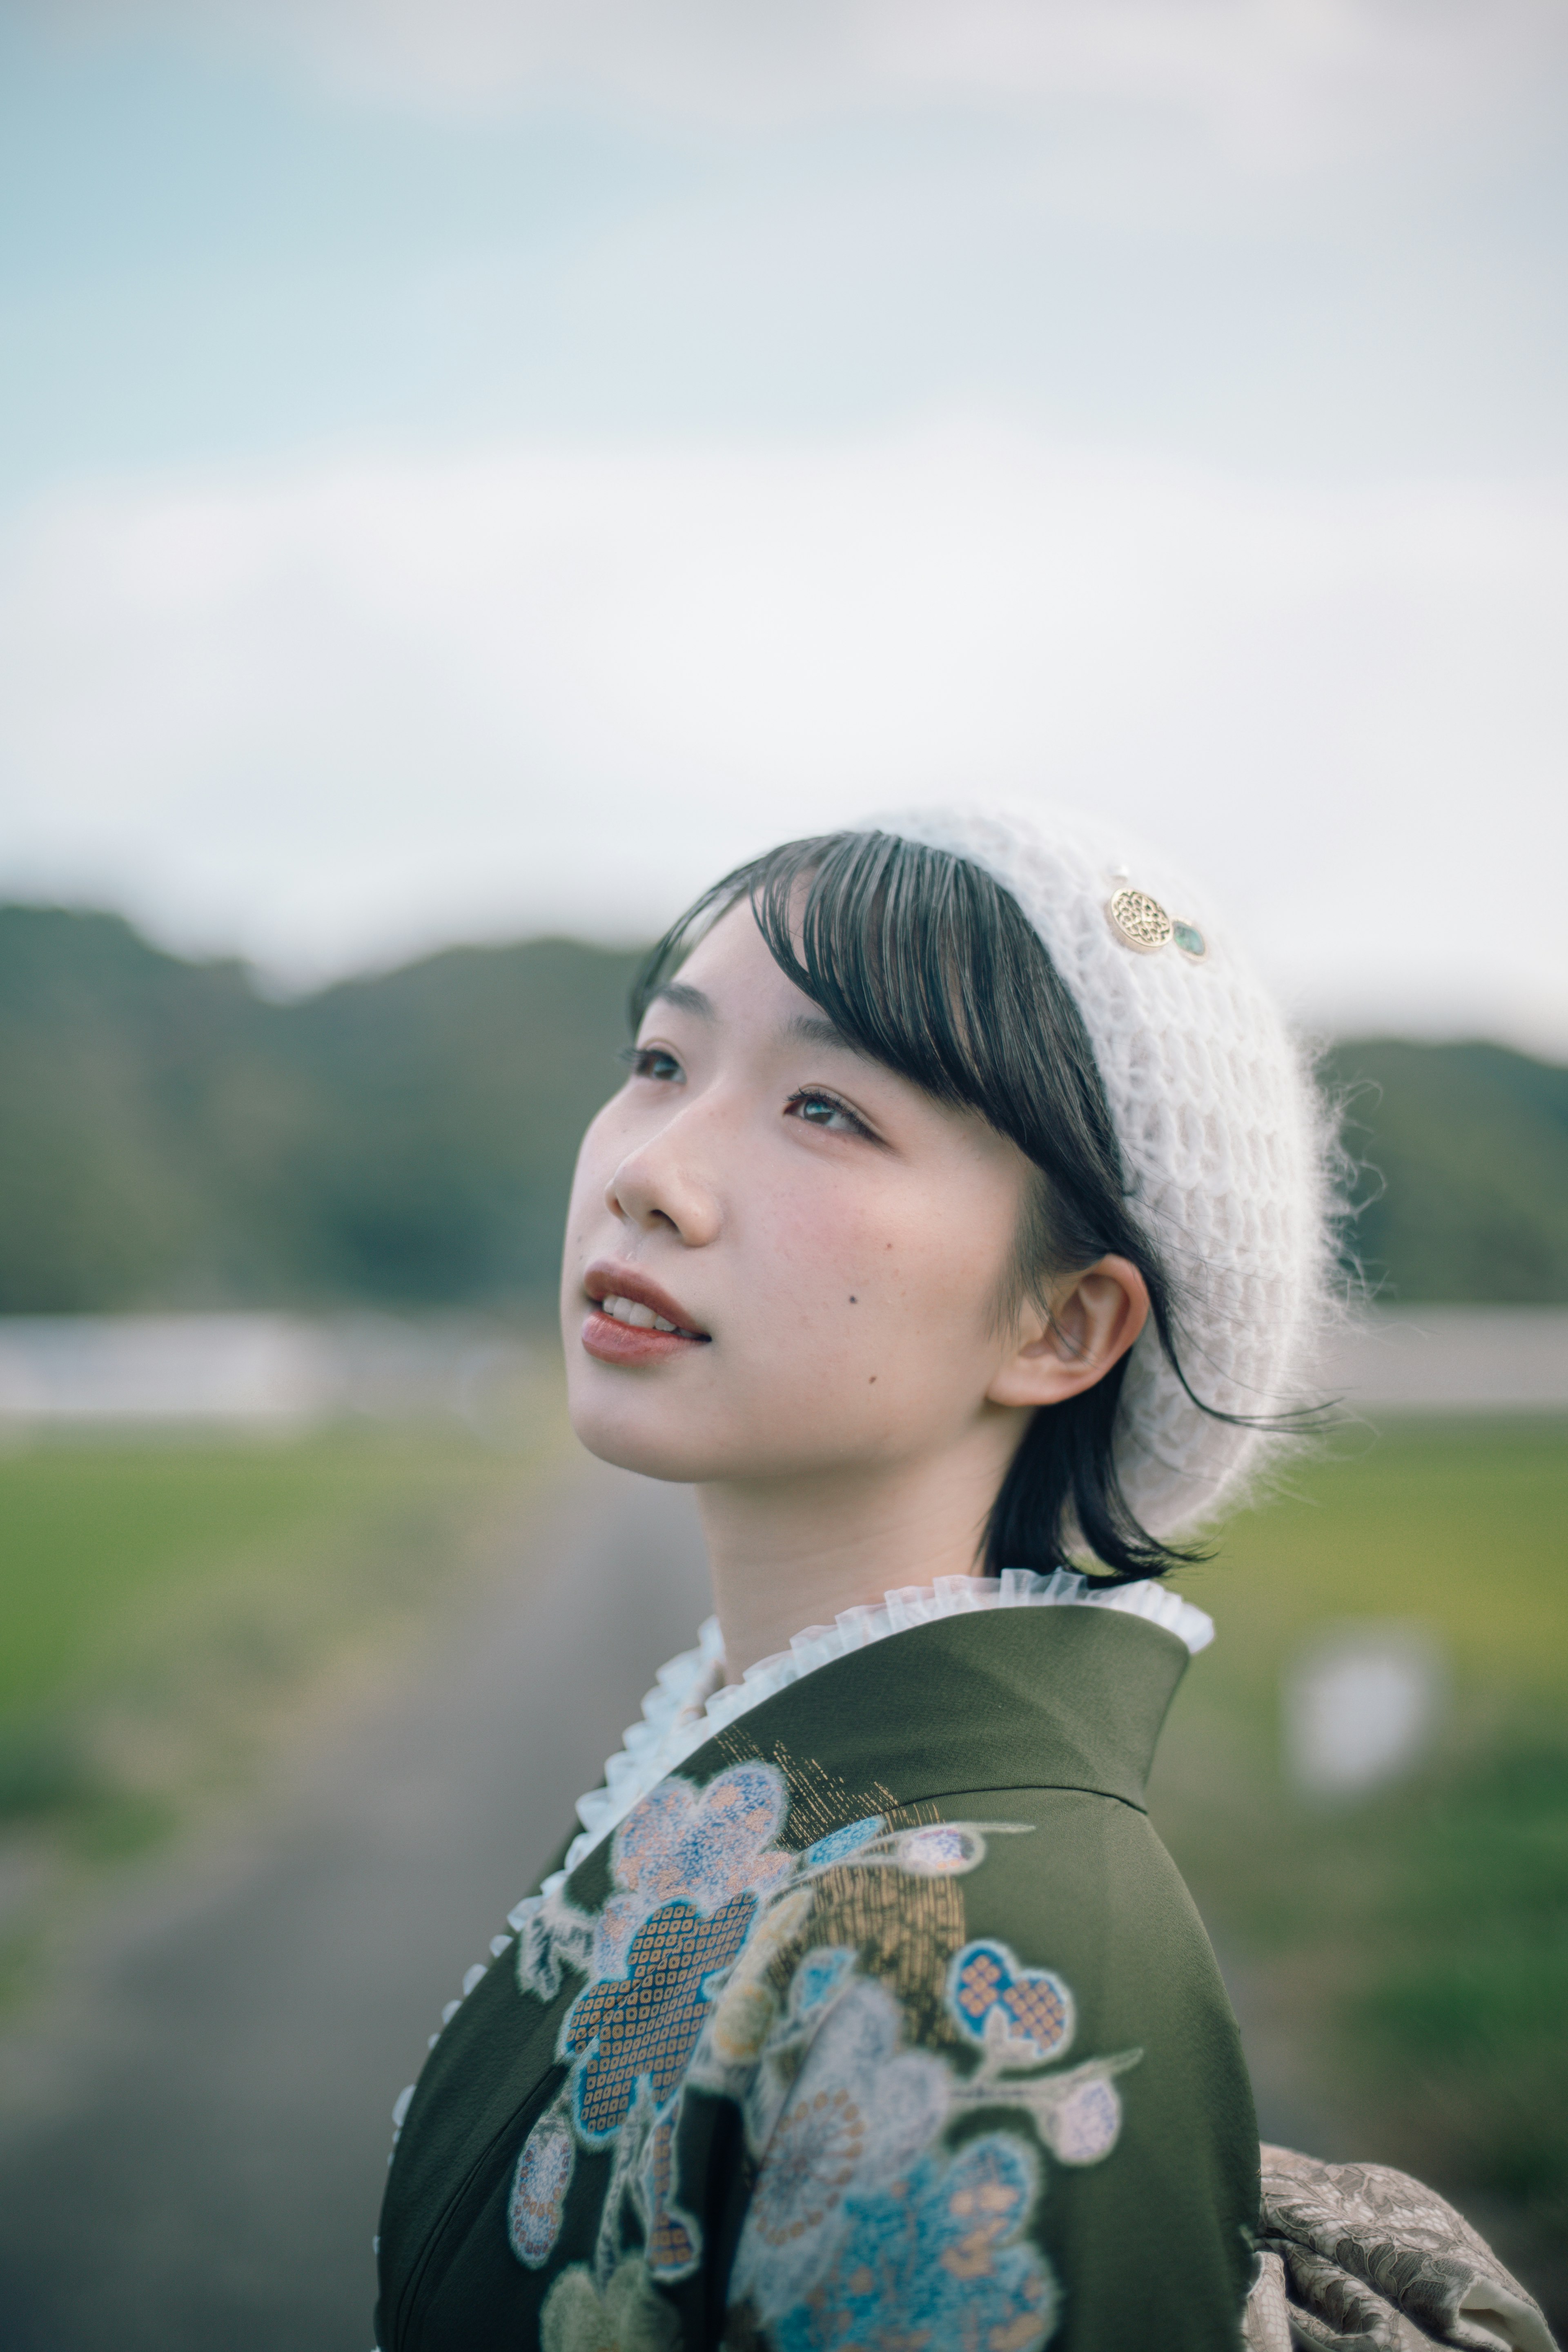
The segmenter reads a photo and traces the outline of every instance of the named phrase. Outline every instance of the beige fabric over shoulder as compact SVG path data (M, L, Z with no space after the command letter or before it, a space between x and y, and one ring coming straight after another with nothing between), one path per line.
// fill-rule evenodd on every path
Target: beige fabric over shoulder
M1422 2352L1430 2346L1458 2347L1458 2352L1557 2352L1539 2306L1463 2218L1433 2190L1401 2172L1377 2165L1326 2165L1290 2151L1264 2146L1258 2273L1247 2309L1244 2339L1249 2352Z

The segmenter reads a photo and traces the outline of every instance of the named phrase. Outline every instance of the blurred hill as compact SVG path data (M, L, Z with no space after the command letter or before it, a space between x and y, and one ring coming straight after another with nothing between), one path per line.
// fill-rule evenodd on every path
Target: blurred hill
M0 1312L222 1305L544 1303L553 1293L565 1195L583 1125L617 1084L626 992L637 958L562 940L449 950L384 976L352 981L293 1004L266 1001L238 963L191 964L157 950L118 917L16 906L0 908Z
M1368 1278L1389 1301L1568 1303L1568 1070L1484 1041L1436 1045L1378 1036L1342 1043L1328 1055L1323 1075L1346 1100L1345 1141L1362 1168L1353 1244Z
M227 1305L544 1306L553 1293L560 1229L578 1135L616 1082L626 990L638 958L563 939L447 950L388 974L349 981L296 1003L268 1001L237 962L190 963L158 950L118 916L26 906L0 907L0 1313ZM1378 1172L1364 1179L1357 1244L1370 1274L1395 1299L1568 1302L1568 1072L1491 1045L1430 1045L1375 1037L1336 1046L1328 1076L1348 1093L1352 1150Z

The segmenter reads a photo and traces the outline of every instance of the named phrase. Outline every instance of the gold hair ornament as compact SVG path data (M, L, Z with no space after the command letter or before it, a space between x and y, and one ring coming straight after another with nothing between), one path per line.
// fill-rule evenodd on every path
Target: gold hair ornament
M1150 894L1128 886L1117 889L1105 907L1110 926L1121 944L1139 954L1153 954L1173 943L1186 959L1194 962L1205 961L1208 946L1204 933L1193 924L1173 917Z

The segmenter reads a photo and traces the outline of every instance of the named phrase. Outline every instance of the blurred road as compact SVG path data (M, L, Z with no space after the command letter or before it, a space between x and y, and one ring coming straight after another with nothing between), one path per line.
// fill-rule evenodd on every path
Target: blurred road
M301 1745L268 1796L216 1840L139 1872L49 2003L0 2048L8 2080L0 2121L0 2344L11 2352L368 2352L374 2290L371 2249L396 2093L416 2073L443 2004L569 1828L575 1795L595 1783L659 1662L689 1642L708 1602L689 1497L586 1465L520 1542L507 1575L468 1601L395 1687L346 1700L343 1720Z

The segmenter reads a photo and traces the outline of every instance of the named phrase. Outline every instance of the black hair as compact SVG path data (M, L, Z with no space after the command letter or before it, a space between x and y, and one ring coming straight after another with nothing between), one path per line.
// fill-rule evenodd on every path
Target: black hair
M973 1110L1020 1149L1037 1172L1020 1230L1007 1310L1038 1292L1045 1279L1119 1254L1142 1275L1160 1345L1192 1396L1176 1355L1178 1305L1173 1276L1130 1202L1126 1173L1100 1073L1079 1008L1039 936L1010 893L969 859L877 831L837 833L788 843L726 876L700 897L650 952L631 993L634 1024L699 937L744 897L776 962L854 1046L944 1103ZM1128 1359L1124 1356L1093 1385L1060 1403L1036 1409L984 1527L984 1568L1051 1570L1070 1549L1088 1551L1100 1565L1092 1580L1116 1584L1159 1574L1204 1554L1157 1540L1136 1518L1119 1481L1112 1436Z

